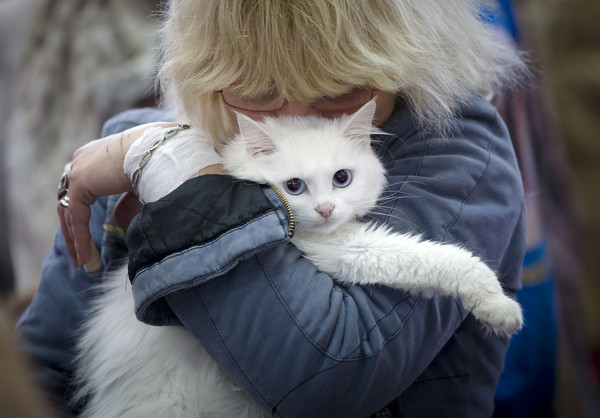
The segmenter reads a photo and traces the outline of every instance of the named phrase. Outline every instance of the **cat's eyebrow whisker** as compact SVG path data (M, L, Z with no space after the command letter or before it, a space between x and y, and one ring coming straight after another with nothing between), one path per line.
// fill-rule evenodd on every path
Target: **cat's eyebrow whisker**
M406 146L406 142L401 137L391 133L383 132L376 136L372 136L371 140L377 150L382 150L386 154L392 159L394 159L394 155L387 145L385 145L386 140L392 137L395 144L400 144L404 147ZM378 152L377 154L379 155L383 154Z

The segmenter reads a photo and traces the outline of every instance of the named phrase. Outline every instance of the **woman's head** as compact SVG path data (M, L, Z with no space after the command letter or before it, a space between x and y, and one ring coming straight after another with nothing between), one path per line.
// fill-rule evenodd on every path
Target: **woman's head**
M233 124L217 91L234 85L238 95L251 98L266 94L274 88L288 101L308 103L320 97L341 95L358 86L399 93L422 123L432 128L444 128L451 119L456 106L475 91L488 92L511 79L520 66L519 58L501 42L496 42L491 32L478 18L478 2L474 0L310 0L172 0L163 27L163 58L160 77L167 102L192 123L205 125L215 137L222 139L231 135Z

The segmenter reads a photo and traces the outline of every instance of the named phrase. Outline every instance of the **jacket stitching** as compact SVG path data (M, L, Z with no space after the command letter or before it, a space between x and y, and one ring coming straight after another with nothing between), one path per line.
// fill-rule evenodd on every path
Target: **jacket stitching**
M451 379L462 378L470 377L470 373L462 373L464 374L459 374L447 376L443 376L431 378L420 380L416 380L412 383L414 384L419 384L431 382L436 381Z
M252 219L245 223L228 230L213 238L197 245L192 246L179 251L173 252L165 256L161 259L141 268L135 273L135 277L154 267L162 264L169 259L183 255L191 251L196 251L212 244L222 238L241 230L251 224L276 213L274 209L267 212L262 214L257 217ZM223 270L223 268L220 269L197 277L194 279L210 276L218 272ZM264 245L266 246L270 246L283 241L286 241L285 237L283 240L276 241L275 243L270 243ZM244 254L250 253L258 249L253 248L243 253ZM227 263L226 266L227 266L233 263ZM155 258L159 258L157 254ZM285 235L287 236L287 231Z
M228 356L245 379L258 395L263 399L265 403L271 407L270 403L267 400L263 395L248 377L238 363L226 344L219 331L212 317L209 312L201 295L195 287L194 292L198 298L202 308L209 320L212 328L217 337L225 351L227 352Z
M236 258L230 262L225 264L220 268L203 275L198 275L184 281L173 284L163 289L153 292L144 298L145 301L137 310L138 315L143 318L149 307L171 293L196 287L205 282L220 276L226 273L236 266L241 260L258 251L287 242L287 238L274 241L243 252L236 255ZM163 261L152 264L152 266L144 268L144 270L139 272L135 275L134 281L148 270L153 269ZM189 249L184 252L179 252L168 257L176 257L193 249ZM200 248L201 246L193 248Z
M144 301L136 310L140 317L144 317L148 308L161 299L166 295L172 292L196 286L221 275L232 269L243 259L256 252L262 251L263 249L278 245L290 241L285 230L282 238L253 248L236 255L234 259L229 262L222 265L221 267L203 275L198 275L184 281L176 283L164 288L149 292L144 297ZM140 269L134 274L133 283L147 272L162 264L168 259L181 256L191 251L196 251L209 245L221 238L243 228L247 225L273 214L276 210L272 210L244 224L232 229L208 242L173 253L160 260Z
M336 361L343 362L357 361L366 359L377 356L381 352L381 348L401 330L416 306L416 302L412 305L410 309L402 319L399 325L388 337L384 339L377 351L370 355L357 357L340 357L334 355L324 348L316 341L311 337L299 321L279 291L276 285L272 279L262 259L258 253L257 258L262 268L265 275L281 302L285 307L287 311L298 327L309 341L321 352L330 358ZM377 324L391 315L397 306L405 302L408 297L406 297L392 306L388 313L376 320L375 324L366 332L369 334L376 328ZM360 343L355 347L349 352L354 352L360 347ZM360 341L367 341L368 337L364 339L360 339Z
M431 137L428 136L425 142L425 144L423 152L419 159L419 160L417 164L417 168L415 174L415 176L420 176L420 172L425 158L428 154L429 149L430 145Z
M471 189L467 194L462 201L459 209L455 216L446 228L443 237L443 241L446 241L448 234L450 230L456 223L462 214L467 201L468 201L482 182L486 176L490 166L491 162L491 154L492 140L491 136L492 128L494 128L497 123L498 119L498 115L496 115L493 121L489 124L487 132L491 132L487 136L488 142L486 150L487 152L487 159L486 164L483 170L480 175Z
M163 198L162 200L168 203L174 207L185 212L190 213L201 219L202 221L206 221L208 219L207 213L213 212L210 209L214 209L216 205L216 201L213 201L212 203L209 210L204 212L200 212L196 211L189 207L184 206L180 204L176 201L168 198ZM214 224L227 227L229 224L224 222L220 222L215 219L210 219L211 223Z
M425 157L427 156L430 145L431 138L427 137L424 148L423 152L419 158L415 172L412 176L419 177ZM397 182L397 186L394 189L394 193L399 193L403 189L406 182L411 175L405 175L401 181ZM386 222L388 221L391 215L392 211L398 207L398 203L400 203L400 199L394 199L393 207L390 207L388 214L386 216ZM402 211L401 209L398 210Z
M211 211L205 211L199 212L188 206L183 206L174 199L168 197L164 197L160 199L174 206L185 211L193 214L203 219L207 219L206 213ZM211 219L211 223L216 223L220 225L229 225L225 223L216 222L216 220ZM234 184L240 184L239 182L237 183L233 183L228 186L226 192L232 189ZM217 202L215 200L212 204L212 208L216 207ZM265 210L269 211L272 209L267 209ZM257 214L253 214L254 217ZM225 192L222 193L225 194ZM266 195L265 198L266 200Z
M288 391L275 406L275 409L284 402L287 397L296 390L316 377L341 365L342 363L351 361L364 360L377 356L382 351L380 350L370 356L359 357L342 359L338 358L323 350L318 343L315 342L306 332L303 327L298 324L300 328L307 338L310 341L322 352L329 357L339 362L338 363L319 371L300 382ZM407 314L402 320L401 325L387 338L381 343L381 348L391 339L398 335L401 329L403 328L407 318L411 315L417 303L417 300L411 307L411 308ZM402 303L402 301L395 305L389 313L380 319L388 316L398 304ZM291 312L290 313L296 323L299 323ZM360 347L358 346L352 351L354 352ZM286 309L289 309L286 304ZM279 292L277 292L278 296Z
M149 248L155 258L159 257L156 251L152 245L152 243L146 232L144 227L142 226L140 221L140 217L138 217L136 221L141 232L144 238L144 241L147 242Z

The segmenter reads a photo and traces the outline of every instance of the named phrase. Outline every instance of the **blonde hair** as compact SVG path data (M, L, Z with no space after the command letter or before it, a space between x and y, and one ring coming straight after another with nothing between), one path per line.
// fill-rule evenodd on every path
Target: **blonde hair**
M201 124L219 141L232 135L234 125L216 91L238 81L240 93L249 97L261 95L276 86L285 98L292 101L309 102L317 97L343 94L355 86L375 87L381 90L395 92L403 98L423 126L442 131L452 124L457 106L466 101L476 92L486 94L508 84L525 70L522 61L513 49L494 35L494 31L479 18L481 1L472 0L171 0L162 29L162 60L159 77L166 103L173 108L177 116L195 124Z

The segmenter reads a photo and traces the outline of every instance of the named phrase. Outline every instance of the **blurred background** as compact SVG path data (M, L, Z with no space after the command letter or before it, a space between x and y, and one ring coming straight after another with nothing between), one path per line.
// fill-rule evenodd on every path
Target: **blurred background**
M511 348L498 392L496 416L517 417L598 417L600 369L600 185L600 82L600 0L498 0L500 9L492 10L483 18L496 22L506 39L526 51L533 77L519 89L495 98L495 103L510 128L526 186L528 217L528 252L524 265L524 288L517 297L525 307L527 326ZM50 251L58 222L55 209L57 181L75 149L98 136L102 125L109 117L131 108L157 105L153 75L157 57L158 0L0 0L0 219L0 307L9 329L35 290L45 255ZM5 404L0 392L0 408Z

